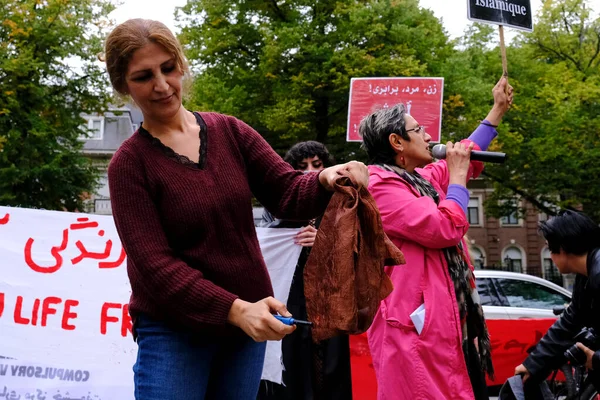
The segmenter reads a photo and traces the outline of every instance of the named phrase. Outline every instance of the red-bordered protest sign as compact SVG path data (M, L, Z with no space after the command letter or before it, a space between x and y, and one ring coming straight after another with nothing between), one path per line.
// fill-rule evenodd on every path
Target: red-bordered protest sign
M355 78L351 79L347 134L347 142L362 142L359 132L360 121L366 116L379 109L391 107L399 103L404 103L408 111L426 130L431 136L433 142L439 142L441 137L441 128L444 78L417 77L392 77L390 78Z

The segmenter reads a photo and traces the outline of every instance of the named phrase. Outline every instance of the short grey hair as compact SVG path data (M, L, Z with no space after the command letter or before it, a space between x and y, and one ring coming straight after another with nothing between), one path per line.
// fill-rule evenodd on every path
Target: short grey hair
M369 159L368 164L395 164L396 153L391 146L389 142L389 137L393 132L399 135L404 139L410 142L410 137L406 131L405 124L406 107L401 103L389 108L383 108L376 111L362 119L359 128L359 134L363 140L362 148L366 150Z

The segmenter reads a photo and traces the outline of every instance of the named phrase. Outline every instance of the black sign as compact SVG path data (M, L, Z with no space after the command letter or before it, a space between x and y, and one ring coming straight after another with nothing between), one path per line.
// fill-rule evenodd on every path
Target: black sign
M533 29L532 12L530 0L468 0L468 18L473 21L491 23L507 26L517 29L531 32Z

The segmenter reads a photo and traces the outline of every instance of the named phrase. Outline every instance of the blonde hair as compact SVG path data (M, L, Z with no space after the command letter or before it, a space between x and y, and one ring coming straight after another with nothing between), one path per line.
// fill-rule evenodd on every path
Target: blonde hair
M158 44L174 57L177 68L184 76L188 71L188 65L185 59L182 47L177 39L167 26L158 21L143 19L130 19L119 25L110 33L105 42L105 53L99 58L106 63L107 69L112 86L120 95L126 95L126 76L129 63L135 52L150 43Z

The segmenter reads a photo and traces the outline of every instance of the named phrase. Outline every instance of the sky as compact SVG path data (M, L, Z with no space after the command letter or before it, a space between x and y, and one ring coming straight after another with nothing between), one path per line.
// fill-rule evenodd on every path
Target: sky
M178 31L175 26L174 15L175 7L186 5L186 0L121 0L122 4L114 10L111 16L117 24L131 18L144 18L160 20L173 30ZM461 36L465 29L470 23L467 18L467 0L420 0L420 6L431 9L436 17L441 18L446 29L452 38ZM541 0L531 0L531 4L535 15L541 7ZM507 41L516 35L516 31L511 29L505 29Z
M121 5L116 8L109 16L118 24L132 18L141 18L158 20L166 24L172 30L176 32L178 31L175 26L174 16L175 8L180 7L186 4L188 0L121 0Z

